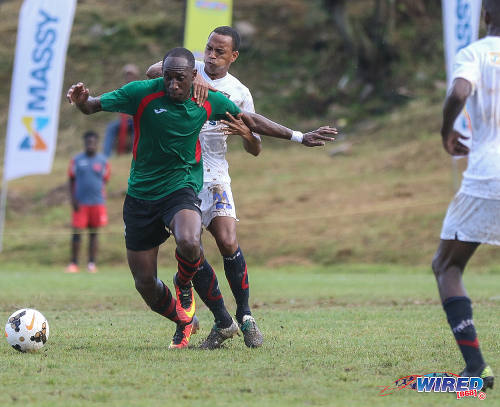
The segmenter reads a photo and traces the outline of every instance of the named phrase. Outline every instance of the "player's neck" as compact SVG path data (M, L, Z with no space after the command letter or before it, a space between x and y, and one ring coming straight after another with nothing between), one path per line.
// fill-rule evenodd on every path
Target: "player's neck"
M495 25L490 25L488 26L487 35L490 36L500 36L500 27L494 26Z
M214 74L212 74L206 71L206 68L204 71L211 80L214 80L223 78L227 75L228 71L227 70L220 73Z

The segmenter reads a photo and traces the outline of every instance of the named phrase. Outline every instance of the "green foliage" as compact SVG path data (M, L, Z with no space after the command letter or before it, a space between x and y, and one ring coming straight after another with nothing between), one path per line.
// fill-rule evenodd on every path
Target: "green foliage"
M367 99L359 96L368 89L356 77L356 68L321 0L308 1L296 0L254 0L234 2L234 23L246 22L254 26L255 34L247 42L232 70L252 90L258 111L277 120L285 120L292 126L311 118L331 121L338 118L338 105L343 106L342 117L349 124L357 121L360 115L385 113L412 98L435 92L434 83L436 79L444 80L440 8L437 2L398 2L395 19L395 29L389 45L393 56L381 60L379 64L387 66L386 73L373 82L374 90ZM93 92L98 94L122 85L120 69L126 63L135 62L144 72L150 64L160 59L169 48L181 44L183 35L184 3L179 0L144 0L139 3L131 0L108 2L89 0L78 3L67 59L64 90L72 83L81 79L88 84ZM0 30L3 41L0 46L0 96L0 128L5 128L9 88L20 1L6 0L0 3L0 9L4 22ZM89 121L63 102L61 118L58 154L66 154L76 146L72 136L76 130L88 126ZM348 4L348 16L359 30L370 31L374 0L362 0ZM102 115L92 120L93 126L101 131L110 116ZM341 78L348 79L345 87L338 86Z

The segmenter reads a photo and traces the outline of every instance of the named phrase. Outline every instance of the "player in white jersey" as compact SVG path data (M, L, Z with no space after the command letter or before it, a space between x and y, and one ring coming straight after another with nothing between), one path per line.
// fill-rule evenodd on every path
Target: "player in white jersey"
M229 134L237 134L241 136L245 150L256 157L261 152L261 141L259 135L254 135L242 121L234 117L231 121L212 122L207 120L200 133L200 139L204 168L204 185L200 194L203 225L214 237L223 258L225 273L237 305L236 313L237 325L227 311L220 291L215 273L209 263L205 260L193 279L193 285L200 297L214 315L215 323L209 335L200 347L207 349L219 348L223 342L236 334L239 327L243 333L245 344L249 347L260 347L264 340L249 307L249 286L247 268L244 257L237 240L236 231L236 212L230 184L230 179L226 157L227 147L226 140ZM249 90L236 78L228 72L230 65L237 59L240 40L239 35L233 28L225 26L216 28L208 38L204 56L204 62L196 62L196 68L201 77L213 88L225 95L244 111L255 112L253 100ZM147 72L147 76L152 78L161 75L161 62L150 67ZM194 89L197 96L198 89Z
M249 302L249 286L246 262L236 237L236 211L231 189L227 158L227 121L215 122L207 121L200 133L204 170L204 185L200 194L203 225L214 237L223 259L225 272L237 305L236 318L244 337L245 344L249 347L260 347L263 342L263 337L251 313ZM252 96L248 88L228 72L231 64L237 59L240 39L237 31L230 27L218 27L210 35L207 41L203 62L196 62L197 70L208 84L225 95L244 111L255 112ZM216 322L209 335L200 347L210 349L219 347L223 341L233 336L237 331L236 326L228 316L224 314L225 307L218 305L214 295L204 295L203 276L215 275L211 266L205 261L202 267L208 269L209 273L201 273L193 280L193 284L199 295L205 297L204 301L214 314ZM261 152L261 141L259 136L253 133L239 120L239 130L234 133L241 135L245 150L256 157ZM222 295L219 301L223 304Z
M461 376L478 377L483 378L483 389L493 388L494 376L492 370L484 361L479 345L472 317L472 306L462 281L462 275L467 263L481 243L500 245L500 3L496 0L486 0L484 4L485 12L484 19L488 27L487 36L463 49L457 54L452 81L452 86L446 98L443 110L442 140L445 150L452 155L468 155L468 165L459 191L449 206L442 228L440 243L432 263L432 267L435 274L441 299L451 328L466 364ZM460 142L466 138L454 130L453 124L465 105L470 118L472 131L472 137L470 149Z
M202 201L202 218L203 224L207 229L216 216L226 216L236 219L236 213L231 191L228 163L226 159L227 147L227 127L223 122L207 121L200 132L200 141L203 155L204 173L204 187L199 196ZM249 90L236 78L228 72L223 78L211 79L205 70L205 62L196 61L196 69L207 83L233 101L241 110L255 112L253 100ZM243 137L243 142L245 150L256 157L261 152L261 141L259 136L253 134L249 129Z

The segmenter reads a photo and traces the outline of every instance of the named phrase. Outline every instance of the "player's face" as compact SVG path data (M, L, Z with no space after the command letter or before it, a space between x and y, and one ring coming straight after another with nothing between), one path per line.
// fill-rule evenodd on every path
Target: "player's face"
M85 151L87 155L94 155L97 151L98 141L97 137L93 136L89 136L84 139Z
M163 77L166 90L169 97L175 101L182 102L188 99L193 81L196 75L196 71L189 67L188 61L184 58L178 57L169 57L164 61L163 72Z
M238 57L238 51L233 51L233 42L232 37L215 33L212 33L208 39L205 50L204 56L205 70L213 79L225 76L230 66Z

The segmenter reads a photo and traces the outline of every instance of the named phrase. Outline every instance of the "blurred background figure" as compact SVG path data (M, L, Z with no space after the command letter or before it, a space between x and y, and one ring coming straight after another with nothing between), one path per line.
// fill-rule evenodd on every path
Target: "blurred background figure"
M88 131L83 134L84 144L84 151L73 157L68 168L71 201L73 212L72 219L73 233L71 247L71 261L65 271L69 273L79 272L78 263L78 258L82 233L85 228L89 229L88 264L87 269L91 274L97 272L96 259L98 246L97 233L98 228L106 225L108 221L107 210L105 203L105 184L110 178L110 168L105 155L97 153L98 139L98 134L92 131Z
M133 123L131 116L120 113L120 118L109 123L106 129L103 147L103 154L107 157L111 156L114 146L117 154L124 154L130 152L132 148L134 136ZM125 84L139 79L139 70L137 66L133 64L126 64L122 70L124 76Z

